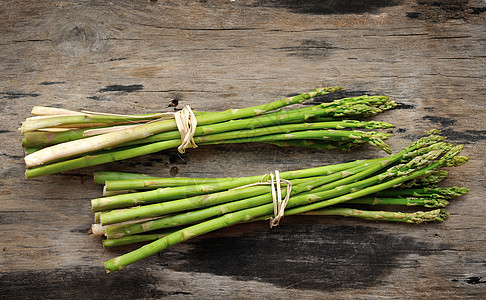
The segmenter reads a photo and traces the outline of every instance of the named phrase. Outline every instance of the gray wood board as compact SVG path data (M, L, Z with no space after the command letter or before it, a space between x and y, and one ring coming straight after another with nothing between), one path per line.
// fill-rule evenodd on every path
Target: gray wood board
M304 1L119 1L111 3L87 1L5 1L0 4L0 111L2 115L0 157L0 298L15 298L212 298L412 298L424 296L444 298L479 298L486 292L485 217L485 154L486 37L485 4L481 1ZM470 193L449 205L450 218L441 224L410 225L368 222L339 218L285 218L279 227L270 230L267 223L246 224L219 231L176 246L114 274L105 274L102 262L132 249L103 250L100 240L87 234L92 220L89 200L101 195L101 188L92 183L93 170L111 170L146 173L162 176L200 176L215 177L263 174L276 169L289 170L383 156L378 150L366 146L354 152L319 151L254 144L199 147L182 156L171 150L125 161L28 180L24 176L19 127L34 105L122 113L142 113L172 110L167 106L175 99L203 112L251 106L331 84L346 87L341 96L365 94L385 94L400 103L399 107L373 119L395 123L389 143L395 152L433 128L441 129L451 142L464 144L469 163L453 170L444 184L470 187Z

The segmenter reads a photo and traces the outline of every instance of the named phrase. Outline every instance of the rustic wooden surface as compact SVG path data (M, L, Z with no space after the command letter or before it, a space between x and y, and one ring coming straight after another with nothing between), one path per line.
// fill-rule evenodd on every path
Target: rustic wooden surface
M334 298L480 298L486 294L485 142L486 50L486 4L482 1L396 1L390 0L364 1L220 0L210 1L57 1L1 1L0 6L0 160L0 298L89 298L94 299L167 298L171 299ZM370 147L351 153L326 152L255 145L201 147L182 156L170 151L102 166L28 180L23 177L24 168L18 128L34 105L124 113L164 111L173 99L202 111L247 107L330 84L347 87L342 96L362 94L386 94L400 103L400 107L375 118L396 124L390 144L395 152L431 128L442 129L452 142L465 144L464 154L470 157L468 164L453 170L446 184L470 187L472 192L450 204L451 217L445 223L416 226L367 222L340 218L288 218L271 231L266 223L247 224L223 230L174 247L115 274L106 275L101 263L130 249L104 250L99 239L87 234L92 218L88 200L100 196L100 187L92 184L92 171L101 169L140 172L163 176L228 176L262 174L276 169L287 170L385 155Z

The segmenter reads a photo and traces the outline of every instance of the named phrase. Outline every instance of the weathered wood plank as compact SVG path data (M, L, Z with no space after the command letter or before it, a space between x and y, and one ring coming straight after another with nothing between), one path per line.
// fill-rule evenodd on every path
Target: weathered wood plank
M0 114L1 163L0 168L0 295L6 298L226 298L329 298L434 297L479 298L486 293L484 193L485 189L485 129L486 61L485 4L481 1L346 1L236 1L175 2L161 1L103 3L59 1L6 1L0 4ZM24 179L19 127L34 105L124 113L164 111L173 100L207 111L250 106L324 85L342 85L348 89L340 95L385 94L399 102L401 107L375 118L395 123L391 147L398 150L431 128L441 129L454 143L465 143L464 153L470 157L468 164L452 171L446 184L471 187L471 192L450 205L451 216L445 223L420 226L376 223L336 218L285 218L280 227L270 230L267 223L246 224L222 230L174 247L118 273L105 275L101 262L131 249L105 250L98 239L87 234L92 218L88 199L100 196L100 189L91 182L92 171L102 169L149 173L164 176L231 176L260 174L277 169L287 170L384 155L369 146L352 153L324 152L294 148L284 149L262 145L232 145L201 147L180 156L174 150L107 165L29 180Z

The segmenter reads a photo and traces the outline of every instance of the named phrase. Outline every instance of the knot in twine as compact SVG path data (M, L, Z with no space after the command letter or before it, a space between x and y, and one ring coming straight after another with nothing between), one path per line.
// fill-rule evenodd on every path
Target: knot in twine
M174 116L176 124L181 136L181 144L178 148L179 153L183 154L187 148L196 148L197 146L193 138L196 130L197 122L195 115L190 107L191 106L186 105L181 111L174 112Z
M271 193L273 202L274 210L274 217L270 219L270 228L274 227L279 225L279 221L283 218L286 207L289 201L290 196L292 189L292 183L288 180L280 178L279 170L276 170L275 173L266 174L262 176L261 182L258 182L242 186L235 188L236 189L243 188L251 186L260 185L271 185ZM282 183L287 185L286 194L282 201L281 185ZM270 180L264 180L270 176Z
M272 195L274 210L274 217L270 219L270 228L274 227L279 225L279 221L283 218L285 209L289 201L290 196L292 189L292 184L289 180L281 179L278 170L276 170L275 173L270 173L270 180ZM282 201L281 182L287 185L286 195Z

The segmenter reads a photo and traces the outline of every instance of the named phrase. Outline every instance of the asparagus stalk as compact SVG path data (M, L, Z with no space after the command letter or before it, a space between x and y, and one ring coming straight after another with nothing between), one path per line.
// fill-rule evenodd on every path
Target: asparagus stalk
M133 207L132 208L117 210L112 210L107 212L101 213L100 218L101 224L107 225L124 222L124 221L155 217L173 213L206 207L256 196L263 194L270 196L270 187L261 185L259 186L253 186L200 196L196 196L162 203L158 203Z
M393 222L401 222L418 224L426 222L443 221L450 215L444 210L440 209L424 212L425 211L420 211L408 213L384 211L374 211L345 208L329 208L307 212L300 215L317 216L335 216L354 217L367 220ZM108 239L103 240L103 247L113 247L138 243L155 241L178 230L172 230L165 233L155 234L138 234L126 236L120 238Z
M153 241L161 238L167 235L168 234L141 234L139 235L134 235L116 239L107 239L103 240L103 246L107 248L132 244L144 242Z
M58 158L67 157L81 153L93 151L115 146L120 144L147 137L157 133L164 132L177 129L176 122L172 119L148 123L118 131L90 137L79 140L75 140L45 148L24 157L27 167L37 166ZM319 89L293 97L286 98L266 104L242 109L232 109L222 112L200 115L197 119L198 124L203 125L226 121L239 118L243 118L260 115L268 111L292 104L300 103L310 98L338 90L343 88L332 87Z
M450 203L444 199L426 198L420 197L422 198L412 197L398 197L394 198L386 197L363 197L349 201L346 203L355 204L380 205L394 205L417 206L423 206L429 208L440 208L445 207Z
M349 208L341 207L343 208L327 208L303 213L300 215L323 216L336 216L355 217L370 220L381 221L415 223L419 223L437 221L443 221L449 215L443 208L425 212L421 211L408 213L384 211L373 211ZM429 208L442 208L447 206L449 202L443 199L423 198L415 198L411 197L403 198L384 198L363 197L348 201L346 203L353 204L384 205L398 205L415 206L419 205ZM177 230L175 229L170 230L171 225L165 234L144 234L124 235L119 237L109 238L103 241L103 247L111 247L149 241L153 241Z
M105 269L109 272L113 272L122 269L128 265L161 251L175 244L212 231L242 222L250 221L258 217L270 214L273 210L273 205L270 204L226 214L220 217L206 221L200 223L175 232L133 251L105 262ZM312 210L316 207L319 209L328 206L330 202L334 204L343 202L388 188L392 187L396 184L421 176L427 171L433 170L438 167L455 163L450 161L457 153L459 149L455 149L446 155L447 161L442 160L432 164L422 170L415 171L408 175L399 177L391 180L387 182L358 191L331 199L304 206L294 210L287 214L301 213ZM300 202L295 200L298 196L288 203L291 207L296 205ZM298 200L303 204L302 198ZM321 199L317 197L316 201ZM314 199L305 199L308 201Z
M126 172L106 171L95 171L94 174L94 182L98 184L105 184L106 181L119 180L145 179L147 179L158 178L156 177L144 174L130 173Z
M330 117L342 117L346 116L365 117L369 117L383 111L396 107L397 104L393 101L389 101L388 97L384 96L370 96L364 95L362 96L345 98L326 103L322 103L318 105L291 110L291 112L305 115L309 118L313 118L317 117L321 118ZM284 110L266 113L265 116L272 116L291 113L290 111ZM322 108L326 109L325 113L315 114L315 111L321 110Z
M264 136L279 133L286 133L317 129L352 129L356 128L377 129L384 129L394 126L385 122L363 122L351 120L345 120L338 122L325 122L303 123L303 120L296 124L287 124L283 123L290 117L288 115L277 118L269 118L268 122L262 122L262 120L257 118L248 120L246 119L206 126L199 126L196 130L195 136L199 137L198 142L203 143L214 141L236 139L257 136ZM135 145L155 142L172 139L180 139L180 132L172 131L151 136L147 138L134 141L123 145ZM306 116L299 115L302 119Z
M88 129L73 129L62 132L53 132L39 131L25 132L22 141L22 146L26 148L32 148L36 147L39 148L37 151L42 148L49 145L53 145L69 141L74 140L80 139L84 137L84 132Z
M318 139L325 140L325 144L318 144L313 148L326 149L332 149L336 148L346 150L351 149L350 144L368 142L379 147L388 152L389 148L382 140L389 138L390 134L378 133L374 132L321 130L308 131L309 129L332 128L338 128L350 124L349 128L367 127L380 128L387 128L391 126L390 124L381 122L373 122L373 124L366 124L370 122L347 122L337 122L292 124L245 130L227 132L205 136L196 137L195 140L198 144L202 145L226 143L239 143L253 141L255 140L245 140L245 138L252 137L259 137L264 139L263 142L279 142L278 139L291 140L304 138L309 139ZM122 143L112 148L96 151L88 154L94 155L111 154L113 149L121 150L124 148L132 149L136 153L136 146L156 141L162 137L158 136L157 140L149 138L147 139L141 139L128 143ZM26 153L32 153L43 148L26 148ZM86 152L66 158L71 159L81 155L86 155ZM297 132L297 136L293 133L300 130L307 130L304 132ZM66 159L60 158L55 161L66 161ZM279 135L274 133L287 133L284 135ZM180 133L176 134L180 137ZM162 148L158 150L166 150Z
M130 189L135 190L145 190L157 188L168 187L173 187L193 185L210 184L215 184L230 181L234 179L229 177L225 178L194 178L175 177L171 178L161 178L125 180L113 180L105 181L105 191L113 191Z
M239 223L253 220L254 218L270 214L273 210L273 205L268 204L261 206L247 209L223 215L223 216L200 223L175 232L133 251L105 262L105 269L109 272L113 272L121 269L128 265L161 251L173 245L203 234L225 227ZM350 200L348 196L342 197L337 201L342 202Z
M327 209L322 209L303 213L303 215L314 216L335 216L354 217L369 220L380 221L401 222L417 224L425 222L444 221L449 215L444 209L438 209L430 211L420 211L408 213L399 212L377 211L362 210L347 208L325 208Z
M137 147L136 148L114 151L107 153L88 155L81 157L72 159L67 161L63 161L28 169L25 172L26 178L32 178L80 168L88 167L131 158L177 147L180 145L180 140L170 140ZM33 154L40 152L38 151Z
M376 194L376 196L387 197L395 197L399 196L406 197L423 197L436 199L438 198L449 199L461 196L469 191L469 189L462 187L450 187L446 188L432 187L422 187L424 188L410 189L392 189L383 191Z
M365 96L336 100L331 103L326 103L293 111L271 111L284 106L302 102L314 96L332 92L341 88L316 89L318 90L263 105L237 110L228 110L223 112L197 113L198 126L195 133L197 145L216 144L231 140L231 142L245 142L244 138L261 137L266 142L285 145L306 145L318 149L336 148L345 150L353 148L353 143L368 142L389 151L383 141L390 135L377 133L361 133L357 131L355 135L344 132L341 137L333 131L314 132L308 129L320 129L389 128L391 124L379 122L363 122L344 120L337 122L318 122L299 124L309 119L327 116L333 118L347 116L370 116L395 106L396 103L383 96ZM157 121L129 127L117 126L108 128L123 129L87 137L88 131L83 129L64 132L26 132L22 143L28 150L25 158L27 166L26 177L30 178L130 158L176 147L180 142L180 135L173 120ZM95 117L120 118L148 118L144 115L122 116L108 114ZM83 115L70 115L66 118L87 117ZM289 136L297 132L298 136L289 141ZM309 140L316 139L326 139L325 143ZM53 118L63 118L62 114Z
M292 140L313 139L337 142L345 142L360 143L367 142L378 147L388 153L391 153L391 149L382 141L388 138L390 134L372 132L350 131L329 131L319 130L317 131L304 131L292 132L284 134L279 134L260 136L255 136L247 138L237 138L226 140L210 142L209 140L212 136L205 137L201 140L206 144L235 143L262 142L269 142L285 140Z
M262 200L261 204L271 202L270 186L249 186L203 196L199 196L173 201L148 205L141 206L123 210L115 210L100 214L100 218L102 225L107 225L136 219L147 218L189 210L212 206L237 200L251 198L260 195L265 194L264 196L256 198ZM295 195L305 191L309 191L318 186L328 183L337 179L352 175L356 172L368 167L368 162L363 165L329 175L313 177L301 179L289 180L294 185L290 195ZM238 179L232 179L233 182Z
M456 146L451 150L442 158L421 169L416 170L412 167L409 172L413 171L409 174L403 175L379 184L374 185L342 196L314 203L305 205L304 201L300 202L303 205L293 208L286 211L286 215L289 215L301 213L308 211L321 209L333 205L338 204L384 190L398 186L403 183L424 175L438 168L446 166L453 166L463 164L468 159L464 157L460 157L456 162L454 158L462 150L462 146ZM391 171L396 174L400 174L405 170L401 169ZM296 206L294 202L298 201L293 201L294 206Z
M457 156L462 147L454 147L443 156L436 160L442 151L433 149L430 153L415 158L404 164L395 166L380 175L372 176L373 180L366 179L346 186L337 187L329 191L318 193L311 193L293 197L289 203L290 210L286 210L286 215L294 214L324 208L329 206L372 194L383 190L391 188L406 182L428 174L441 167L459 165L465 162L467 158ZM164 249L171 245L201 234L234 224L247 221L270 214L273 210L273 205L266 204L259 206L245 209L223 215L191 226L168 235L139 249L106 262L105 267L108 272L116 271L131 263ZM367 186L362 184L367 181ZM398 219L404 219L403 215ZM376 180L381 183L376 184Z
M345 120L337 122L321 122L309 123L287 124L254 129L262 125L261 119L244 119L235 121L216 124L216 127L201 126L196 129L195 137L210 134L209 140L202 137L197 142L204 144L227 139L232 139L259 136L280 133L290 133L294 131L300 131L312 129L349 129L358 128L377 129L389 128L393 125L383 122L363 122L352 120ZM24 135L23 142L23 146L30 150L25 152L28 154L41 150L43 146L51 145L82 138L85 132L84 130L70 130L72 131L59 133L45 132L29 132ZM140 139L127 143L122 143L116 146L116 148L131 145L138 145L173 139L180 139L180 133L177 131L171 131L160 134L157 134L144 139ZM269 121L267 125L284 123L289 117L289 115L284 115L277 118L265 118ZM249 130L242 130L245 126L252 128ZM305 119L306 116L298 115L297 116ZM386 138L390 135L385 135L381 138ZM333 140L332 136L326 140ZM215 137L216 133L221 133ZM359 136L362 133L357 132Z
M400 160L405 156L410 157L410 153L419 154L423 154L416 149L422 147L427 148L427 146L441 137L432 136L423 139L418 142L411 145L400 152L386 159L372 163L362 168L356 168L353 170L348 170L341 174L333 174L327 177L327 183L320 187L312 186L312 193L307 195L302 195L302 205L314 199L322 199L335 197L349 192L355 190L378 183L388 178L397 174L405 174L406 170L410 171L410 166L417 166L420 161L415 159L397 169L396 167L389 170L382 174L363 180L362 179ZM189 223L201 220L226 213L264 204L269 202L269 196L261 196L233 202L220 206L197 211L181 215L170 216L144 223L138 224L123 225L110 227L106 229L106 233L109 237L120 236L126 234L132 234ZM432 151L433 155L437 155L439 150L434 146ZM426 151L426 161L432 156ZM291 198L293 202L297 201L295 196ZM436 143L445 147L444 143Z
M228 204L190 212L182 214L171 215L144 222L122 225L107 226L104 233L109 239L114 239L133 234L141 233L164 228L170 228L176 226L185 225L204 220L230 212L239 210L244 208L253 207L267 203L272 200L266 195L264 196L250 198L240 201L236 201ZM387 198L361 197L356 199L347 201L347 203L354 204L381 205L392 205L421 206L429 208L443 208L449 204L448 200L442 199L409 197L405 198Z
M22 147L33 147L53 145L69 141L83 138L87 136L99 134L105 132L121 130L135 125L125 125L128 124L136 124L166 118L172 117L174 113L162 113L139 115L129 116L108 114L109 117L115 118L112 122L102 123L94 123L87 117L84 119L80 116L90 116L84 113L46 107L34 107L31 114L37 114L39 109L44 110L39 113L45 113L56 118L60 121L53 122L51 117L52 126L63 126L61 127L40 127L43 126L49 126L49 124L41 123L37 124L36 118L28 118L23 124L24 127L29 122L37 128L37 130L29 129L25 129L22 131L24 135L22 142ZM69 124L69 119L73 117L70 115L77 115L78 121L86 120L86 123L76 124ZM103 118L103 114L98 113L92 117ZM197 115L201 115L203 112L193 112ZM100 118L96 121L102 121ZM67 114L68 118L64 118Z
M48 116L67 115L82 115L85 113L65 109L50 107L38 106L34 106L31 111L32 115L37 116Z
M98 198L92 200L92 208L94 212L132 206L170 200L181 199L186 197L212 193L226 190L261 181L262 177L261 175L231 179L233 180L213 184L184 186L169 188L160 188L149 191L124 195L118 195L110 197ZM379 163L380 159L367 161L358 161L336 165L305 169L296 171L280 172L281 179L293 179L310 177L339 172L347 169L351 166L361 167L360 169L366 166L370 163ZM121 189L132 189L137 188L136 184L141 181L133 180L131 185L123 185ZM146 181L142 181L142 185L146 186ZM352 174L350 171L342 174ZM151 182L152 186L155 186L155 183Z
M265 114L256 118L236 119L226 122L218 123L202 126L199 123L194 136L206 135L246 129L253 129L266 126L290 124L295 123L301 123L311 118L319 116L324 116L333 117L326 121L335 121L334 117L343 116L370 116L384 111L375 107L368 105L376 105L388 101L388 98L383 96L376 96L372 97L365 97L347 98L336 100L332 103L328 103L315 106L311 108L306 108L304 111L297 109L290 111L280 111ZM354 120L341 120L341 122L331 122L330 129L334 126L338 129L351 128L367 128L371 129L384 128L388 128L392 125L382 122L358 122L353 124ZM171 131L158 134L136 142L137 143L147 143L180 138L178 131Z
M25 174L27 178L32 178L44 175L86 167L131 158L177 147L180 143L180 140L169 140L167 141L155 142L150 144L121 150L114 150L107 153L95 154L81 157L37 167L26 170ZM297 132L290 135L281 134L270 137L263 136L261 140L255 140L259 137L250 140L244 139L226 140L225 142L231 143L235 142L239 143L253 141L294 139L296 133L301 138L314 138L358 142L368 142L379 147L387 152L390 152L389 147L382 141L390 136L386 134L371 133L367 132L365 133L349 132L343 131L339 133L327 131L325 132L312 132ZM194 137L195 142L199 144L217 144L222 143L218 134L201 137Z
M222 205L192 211L180 214L170 215L145 222L107 226L105 232L108 238L117 238L122 236L166 228L188 224L196 222L227 213L236 211L269 203L273 200L269 193L268 194L252 197L237 201L230 202ZM351 175L362 170L372 164L377 162L371 162L339 172L334 173L313 182L309 182L295 186L291 191L292 195L308 192L320 185L324 185L328 183Z
M145 122L148 120L156 119L155 118L151 118L132 116L124 116L122 117L110 115L101 115L79 114L71 114L73 115L55 116L41 116L28 118L22 123L21 132L24 133L46 128L67 126L78 127L82 126L91 127L95 127L106 126L116 124L123 124L139 122ZM159 118L163 116L162 114L158 114L156 118Z
M332 107L319 105L311 111L305 113L296 111L280 112L255 118L250 118L235 120L213 124L203 125L199 124L195 132L195 136L219 133L244 129L253 129L265 126L289 124L301 123L310 118L324 115L333 117L323 122L317 122L313 119L313 123L324 123L322 128L338 129L353 128L365 128L369 129L388 128L393 125L383 122L362 122L354 120L345 120L335 121L335 116L345 115L349 117L358 114L362 114L372 107L361 105L359 106L355 105L348 107L344 110L340 107L336 108L337 104ZM46 146L83 138L87 129L75 129L64 132L47 132L37 131L25 133L22 144L26 147ZM173 130L167 132L156 134L146 138L130 142L130 144L140 144L180 138L179 130ZM383 110L373 110L374 115ZM355 102L360 101L366 103L370 102L362 99ZM341 102L336 99L336 103Z
M121 180L114 179L110 180L104 177L104 181L97 180L100 184L105 183L105 189L109 191L120 190L128 190L126 189L136 190L153 189L162 187L187 185L186 183L192 183L196 184L205 183L212 180L216 182L238 179L239 178L164 178L156 177L145 179L147 178L140 178ZM379 159L359 160L338 164L311 168L284 172L279 173L282 179L292 179L305 178L326 175L363 165L381 161L384 159L380 158ZM241 178L246 178L245 180L255 181L260 181L265 178L264 175L256 175L258 176L240 177ZM129 174L128 176L133 176Z

